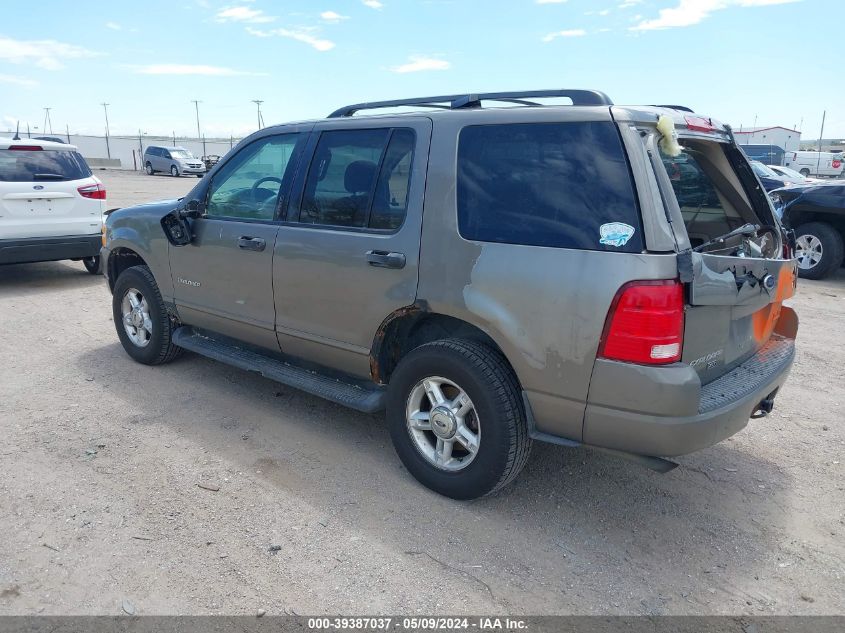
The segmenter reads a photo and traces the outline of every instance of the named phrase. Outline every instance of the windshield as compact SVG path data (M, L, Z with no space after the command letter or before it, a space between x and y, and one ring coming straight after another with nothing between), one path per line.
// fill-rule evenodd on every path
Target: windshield
M780 178L780 176L771 169L763 164L752 160L751 165L754 171L757 175L761 177L774 178Z
M79 153L74 151L32 150L2 149L0 153L0 182L30 182L50 180L57 181L79 180L90 177L92 173L85 161Z
M188 150L168 150L173 158L180 158L189 159L194 157Z

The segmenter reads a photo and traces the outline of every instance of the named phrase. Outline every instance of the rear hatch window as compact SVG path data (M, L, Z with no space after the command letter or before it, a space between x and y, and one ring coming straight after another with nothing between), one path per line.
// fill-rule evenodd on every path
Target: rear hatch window
M84 159L78 152L72 151L2 149L0 153L0 182L72 181L90 177L92 173Z

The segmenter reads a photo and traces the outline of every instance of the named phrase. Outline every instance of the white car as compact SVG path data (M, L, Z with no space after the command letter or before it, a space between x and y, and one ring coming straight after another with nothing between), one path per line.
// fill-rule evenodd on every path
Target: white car
M776 165L767 165L767 167L785 180L791 184L809 184L826 182L824 180L810 177L806 177L800 173L790 168Z
M89 273L98 274L100 265L99 255L106 202L106 190L101 181L93 175L90 168L75 146L45 140L0 138L0 264L64 260L82 260Z

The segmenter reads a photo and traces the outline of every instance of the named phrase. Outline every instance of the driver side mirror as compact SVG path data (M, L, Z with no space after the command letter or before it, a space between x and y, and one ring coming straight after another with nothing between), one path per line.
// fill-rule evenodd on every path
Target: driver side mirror
M203 216L201 200L196 199L192 199L182 208L179 209L180 217L185 218L196 219Z
M190 244L193 238L193 232L188 218L196 218L201 217L198 209L191 210L188 206L185 208L178 208L164 216L161 220L161 224L168 241L174 246L184 246Z

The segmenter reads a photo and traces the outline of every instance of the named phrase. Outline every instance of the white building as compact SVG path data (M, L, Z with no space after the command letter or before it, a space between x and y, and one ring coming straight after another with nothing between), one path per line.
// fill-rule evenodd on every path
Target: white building
M734 129L734 133L736 141L739 145L772 145L780 147L785 151L796 151L800 150L800 143L801 133L795 130L779 126L771 127L754 127L750 128Z

